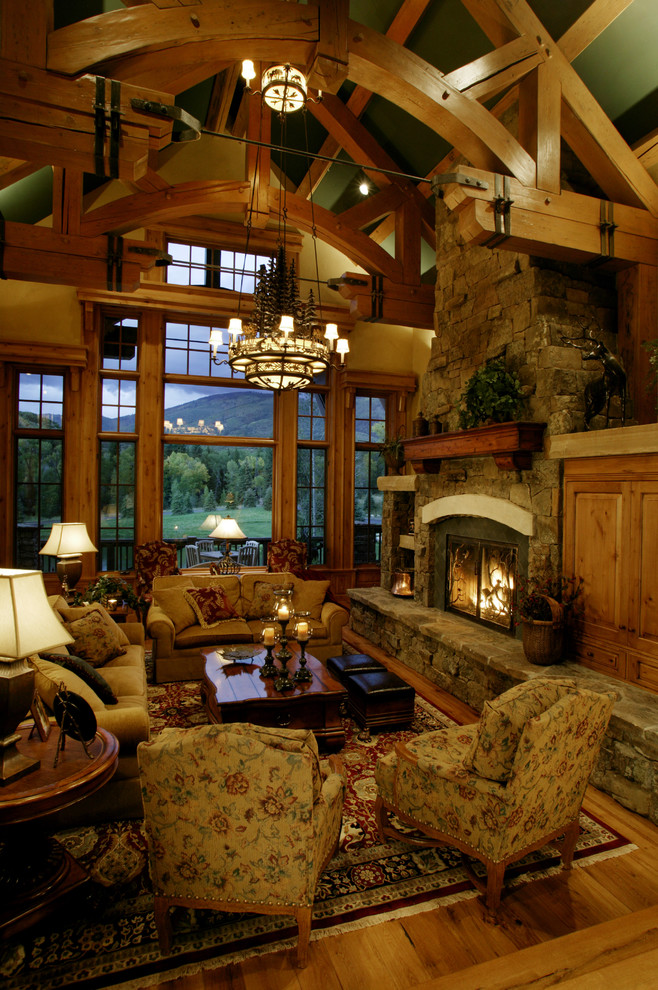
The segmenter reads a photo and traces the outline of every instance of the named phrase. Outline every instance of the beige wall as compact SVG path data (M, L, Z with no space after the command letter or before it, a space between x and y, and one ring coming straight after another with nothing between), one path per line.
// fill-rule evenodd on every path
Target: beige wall
M81 307L74 287L8 280L0 283L0 340L76 345L82 344Z

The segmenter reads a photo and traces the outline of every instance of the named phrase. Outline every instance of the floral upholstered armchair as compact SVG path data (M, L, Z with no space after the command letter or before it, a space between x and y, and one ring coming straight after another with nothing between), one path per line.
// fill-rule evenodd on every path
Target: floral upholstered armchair
M177 564L177 550L175 545L158 540L145 543L135 546L134 563L136 575L136 592L142 602L150 602L152 598L152 589L153 579L157 576L171 575L180 573Z
M297 964L306 965L314 894L318 878L336 850L340 835L345 784L342 764L337 756L320 761L315 736L308 730L271 729L241 723L164 730L155 740L137 747L155 905L155 917L162 953L168 953L172 932L168 909L174 905L230 911L294 915L298 925Z
M281 539L269 543L267 549L267 571L272 572L289 572L304 579L307 575L307 545L301 541L290 539Z
M486 864L487 880L484 885L465 863L476 886L484 892L488 918L493 919L499 906L505 866L564 835L561 852L564 869L569 869L579 832L579 813L587 783L596 762L616 696L579 688L575 680L536 677L511 689L492 702L486 702L480 720L475 724L424 733L407 743L399 743L394 751L377 761L376 774L377 789L376 814L380 838L393 837L420 845L451 845ZM397 829L390 815L415 828L415 833Z

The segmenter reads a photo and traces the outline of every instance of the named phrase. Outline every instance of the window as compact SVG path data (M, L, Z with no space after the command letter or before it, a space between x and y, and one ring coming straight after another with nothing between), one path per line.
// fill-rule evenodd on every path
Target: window
M268 266L273 255L239 252L223 248L216 248L169 241L167 250L173 260L167 267L167 283L179 285L206 287L253 294L256 282L256 276L261 266Z
M15 436L15 508L14 555L15 567L55 571L55 558L39 555L39 551L46 541L53 523L61 521L63 486L63 445L64 379L62 375L20 372L18 376L16 429Z
M308 545L308 564L322 564L326 562L325 539L326 444L327 429L326 418L326 392L303 391L298 394L298 410L297 429L298 441L297 464L297 509L296 530L297 538ZM304 442L318 443L322 442L324 446L318 447Z
M386 424L386 400L382 397L357 394L355 400L355 459L354 482L354 564L379 563L381 554L381 531L383 495L377 488L377 478L385 473L385 464L377 446L384 440Z
M134 433L136 428L137 396L138 342L139 323L136 319L105 315L103 319L101 359L101 368L115 373L101 375L102 392L101 433Z
M200 385L183 382L166 382L164 392L164 434L182 435L263 438L271 439L273 435L273 393L259 389L223 387L212 385Z
M133 565L133 551L135 539L135 453L136 445L134 441L111 441L101 440L100 445L100 475L99 498L100 521L99 570L129 570Z

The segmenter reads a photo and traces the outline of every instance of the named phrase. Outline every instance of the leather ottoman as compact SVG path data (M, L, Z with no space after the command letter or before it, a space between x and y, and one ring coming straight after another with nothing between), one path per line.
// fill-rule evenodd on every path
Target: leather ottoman
M368 671L354 674L348 677L346 682L349 702L356 721L364 729L368 731L387 727L408 725L413 717L415 697L415 690L397 675L385 669L381 671Z
M330 673L343 684L347 685L349 679L352 675L369 671L377 671L381 672L386 670L385 666L378 661L368 655L362 654L354 654L350 655L342 655L328 658L327 663L327 667Z

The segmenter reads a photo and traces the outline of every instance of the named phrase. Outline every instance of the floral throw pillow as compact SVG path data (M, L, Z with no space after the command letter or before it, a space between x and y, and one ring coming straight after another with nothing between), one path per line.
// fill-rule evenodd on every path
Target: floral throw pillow
M268 618L274 615L274 605L276 597L275 592L275 585L262 581L257 581L254 585L253 599L246 604L246 619L261 619Z
M222 586L186 590L183 595L194 611L202 628L209 628L227 620L239 618L239 614L231 604Z
M103 609L92 607L83 616L65 624L74 641L69 647L73 655L83 658L94 667L99 667L118 656L125 654L126 649L121 640L118 627Z

